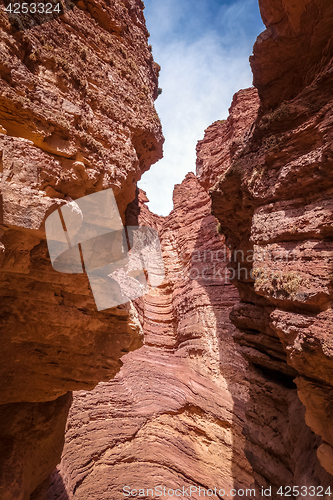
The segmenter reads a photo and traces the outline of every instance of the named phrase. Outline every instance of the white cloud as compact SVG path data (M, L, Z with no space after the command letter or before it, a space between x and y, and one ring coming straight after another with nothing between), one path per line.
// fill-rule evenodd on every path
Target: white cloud
M172 192L175 183L180 183L188 171L195 171L196 153L195 149L197 141L203 138L204 130L215 120L226 118L233 94L239 89L251 86L252 76L248 60L254 40L249 40L244 31L235 28L246 21L248 8L253 4L253 0L238 2L224 9L223 22L225 29L220 35L215 29L208 28L197 38L182 35L182 33L173 31L173 26L178 23L182 13L179 7L173 10L174 2L170 0L160 10L155 8L147 20L148 29L152 32L152 39L154 59L161 65L160 85L164 91L155 104L162 123L163 131L166 140L164 146L164 158L151 167L150 171L144 174L139 186L146 191L150 200L149 207L152 211L160 215L167 215L172 208ZM153 36L153 25L159 26L162 20L163 29ZM169 32L174 38L167 44L164 39Z

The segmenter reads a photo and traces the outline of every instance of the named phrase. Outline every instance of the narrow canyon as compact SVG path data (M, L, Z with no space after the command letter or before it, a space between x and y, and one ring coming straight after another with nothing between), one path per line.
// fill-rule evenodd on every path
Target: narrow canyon
M63 13L49 21L40 15L14 19L0 9L0 243L1 293L0 496L2 500L117 500L124 498L189 498L236 498L331 498L333 492L333 114L333 5L331 0L258 0L266 30L257 38L250 61L254 86L235 93L226 119L213 122L197 145L196 175L191 171L173 192L173 210L165 218L149 211L147 194L136 186L140 177L162 157L163 134L153 101L158 97L159 65L153 60L141 0L80 0L73 5L63 2ZM159 235L165 270L164 282L143 296L113 308L97 311L87 274L60 273L52 268L45 235L45 219L59 207L71 207L77 199L112 187L124 226L151 226Z

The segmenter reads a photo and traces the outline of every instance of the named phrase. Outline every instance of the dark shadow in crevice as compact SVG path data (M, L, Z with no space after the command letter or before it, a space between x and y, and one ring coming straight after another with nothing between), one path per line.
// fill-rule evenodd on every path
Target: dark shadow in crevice
M58 469L56 469L52 474L49 479L47 493L44 500L69 500L69 496L66 489L63 479ZM32 497L30 500L40 500Z

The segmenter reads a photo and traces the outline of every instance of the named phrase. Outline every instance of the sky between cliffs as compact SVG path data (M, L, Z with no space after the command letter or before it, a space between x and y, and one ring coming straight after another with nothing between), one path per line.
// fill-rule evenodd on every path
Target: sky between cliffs
M189 171L195 171L196 151L196 142L203 138L204 130L213 122L227 117L233 94L241 88L246 88L252 85L252 75L248 59L257 36L264 28L259 12L257 0L144 0L147 27L151 35L149 41L152 45L154 59L162 66L158 85L164 90L155 103L162 125L165 138L164 151L164 158L151 167L150 171L145 173L139 183L139 187L146 191L150 201L149 206L151 211L160 215L168 215L173 208L172 195L174 184L181 182Z

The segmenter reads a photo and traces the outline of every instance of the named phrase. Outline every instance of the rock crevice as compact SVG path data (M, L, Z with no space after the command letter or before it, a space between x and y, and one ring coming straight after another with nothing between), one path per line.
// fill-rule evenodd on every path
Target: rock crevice
M55 474L49 492L49 499L57 498L60 489L59 480L66 484L67 498L121 498L123 487L153 489L160 484L172 489L193 486L208 489L212 487L229 490L234 487L246 487L252 483L251 469L243 451L244 402L248 389L244 376L246 363L238 353L232 338L233 329L228 316L237 298L237 291L225 278L226 260L222 258L226 251L223 240L216 230L217 221L210 213L210 199L193 174L188 174L182 184L176 186L174 193L174 208L168 217L160 217L150 213L145 204L147 200L143 192L139 192L136 201L128 207L127 218L130 222L155 227L159 232L167 276L161 286L135 302L145 336L145 346L123 357L124 365L112 381L98 385L94 391L76 393L70 413L62 461ZM217 251L221 251L221 259L216 259Z
M0 86L0 220L1 370L3 383L0 400L1 496L4 500L76 500L123 498L123 488L148 490L160 485L171 489L197 487L191 498L201 498L199 487L226 491L218 496L225 499L233 488L255 488L258 499L261 487L273 487L271 498L279 499L279 486L327 487L333 484L332 392L333 197L332 123L333 11L331 0L259 1L266 30L258 37L251 60L255 87L235 93L228 117L211 125L197 146L197 175L190 173L173 191L174 208L167 218L150 213L145 194L136 188L137 179L162 155L163 136L154 106L159 68L149 51L142 0L82 1L53 21L18 30L1 11ZM159 234L166 272L162 285L132 303L97 313L87 276L59 274L52 269L45 240L45 219L53 210L78 198L112 186L123 223L153 227ZM74 389L61 461L65 424ZM49 484L47 478L58 462Z

